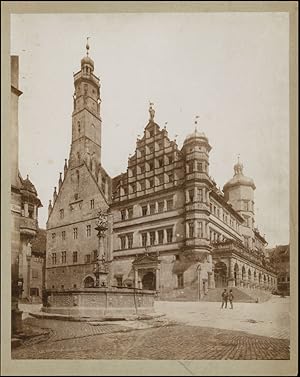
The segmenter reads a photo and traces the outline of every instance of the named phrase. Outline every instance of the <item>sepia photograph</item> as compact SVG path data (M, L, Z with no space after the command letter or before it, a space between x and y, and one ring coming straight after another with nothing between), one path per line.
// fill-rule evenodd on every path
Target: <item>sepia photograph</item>
M151 375L139 361L178 361L178 375L201 375L188 361L216 361L231 362L232 375L242 375L250 371L233 368L239 360L251 362L263 372L261 361L273 361L272 375L285 375L289 369L276 362L296 362L291 345L292 329L297 292L295 272L295 244L297 215L291 212L291 138L291 120L297 118L291 103L291 12L276 9L235 11L224 1L225 8L193 11L192 3L196 6L214 2L170 2L161 12L152 2L142 2L147 8L138 10L136 2L124 2L127 8L110 7L101 9L100 2L89 2L77 11L68 5L64 11L42 9L11 12L8 16L8 82L7 123L8 187L6 229L9 234L6 272L10 286L5 309L10 338L7 343L11 367L22 361L53 361L51 375L62 375L58 365L65 360L105 361L136 361L139 375ZM222 375L222 368L209 366L200 373ZM290 6L296 11L296 2L286 2ZM130 375L121 368L117 375Z

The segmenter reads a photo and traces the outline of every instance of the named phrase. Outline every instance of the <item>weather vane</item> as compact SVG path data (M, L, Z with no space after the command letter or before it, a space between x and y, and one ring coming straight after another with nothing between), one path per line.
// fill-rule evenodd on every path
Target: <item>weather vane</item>
M196 114L194 123L195 125L195 132L197 132L197 128L198 120L196 119L199 119L199 115L197 115Z
M90 49L89 42L88 41L90 37L87 37L86 50L88 51L86 52L88 57L89 54L89 47Z

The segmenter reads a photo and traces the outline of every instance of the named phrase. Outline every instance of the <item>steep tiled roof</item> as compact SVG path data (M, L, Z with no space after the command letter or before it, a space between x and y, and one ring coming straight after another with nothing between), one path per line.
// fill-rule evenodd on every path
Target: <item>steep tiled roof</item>
M46 230L44 229L38 229L37 235L35 239L32 242L32 253L36 255L43 256L46 254Z

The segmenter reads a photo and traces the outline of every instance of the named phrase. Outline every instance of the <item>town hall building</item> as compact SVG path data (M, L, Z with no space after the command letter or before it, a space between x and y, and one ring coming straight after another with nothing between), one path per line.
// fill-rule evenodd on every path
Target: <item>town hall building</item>
M149 120L145 127L143 136L137 139L135 151L128 160L127 171L111 178L101 164L101 132L102 122L100 112L100 80L94 73L94 63L89 56L89 47L87 44L87 56L82 59L80 71L74 74L74 87L72 123L72 140L69 158L65 163L49 205L49 215L47 225L46 289L75 289L94 286L96 281L95 266L100 254L111 267L110 282L112 286L156 290L161 299L175 298L184 292L185 297L197 300L203 298L210 290L229 286L245 289L275 290L277 282L275 269L265 258L264 250L267 242L255 226L254 199L255 184L252 179L245 176L242 163L238 161L234 168L234 176L225 185L222 192L209 174L211 146L208 137L197 129L186 137L181 148L169 138L166 127L161 128L155 121L155 111L151 103L149 110ZM107 212L108 227L101 251L96 230L98 211Z

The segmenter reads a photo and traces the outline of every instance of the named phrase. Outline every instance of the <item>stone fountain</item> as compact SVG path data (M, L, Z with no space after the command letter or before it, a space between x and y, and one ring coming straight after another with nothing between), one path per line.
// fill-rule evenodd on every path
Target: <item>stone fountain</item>
M109 260L105 252L104 241L107 236L108 224L108 213L99 210L96 229L97 231L98 242L97 259L93 271L95 278L95 283L93 287L76 289L48 290L44 298L42 311L49 314L59 317L66 316L72 319L88 318L93 319L124 319L129 317L134 318L146 315L150 315L154 313L154 300L156 291L124 287L114 287L111 285L112 277L112 266L113 260Z

